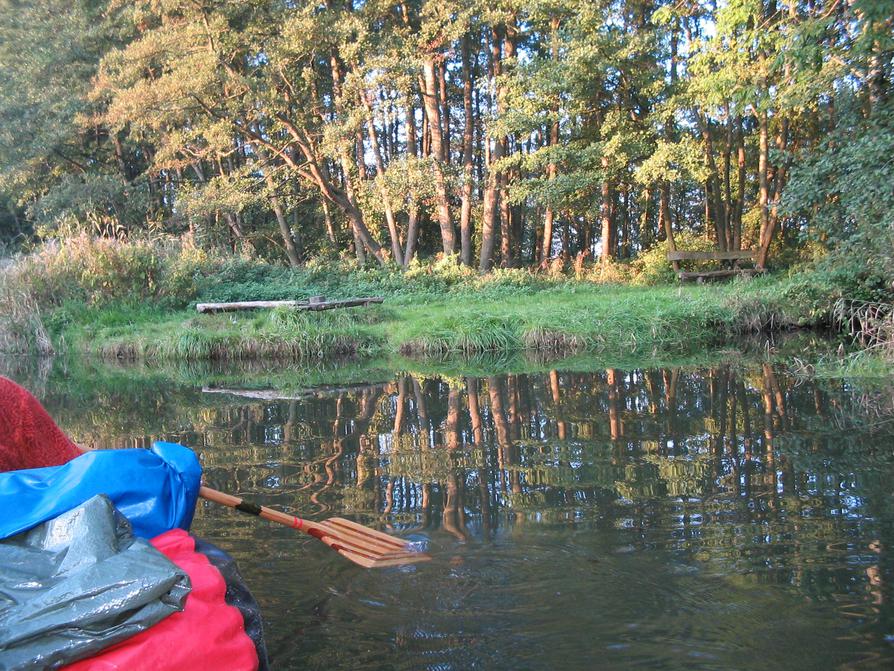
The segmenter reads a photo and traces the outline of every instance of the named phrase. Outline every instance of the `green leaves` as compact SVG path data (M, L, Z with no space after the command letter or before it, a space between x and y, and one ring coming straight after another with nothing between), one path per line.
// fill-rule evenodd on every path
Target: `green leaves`
M703 235L720 246L750 244L760 228L767 242L783 229L787 248L799 247L810 234L828 244L874 249L889 212L888 105L891 95L890 2L880 1L782 3L765 0L671 3L661 0L368 0L286 3L270 0L107 0L0 3L0 198L3 229L52 235L78 230L182 233L187 223L207 248L255 249L255 253L296 263L318 254L353 254L361 262L415 247L424 256L436 253L461 221L465 261L493 248L503 257L483 260L482 265L542 264L547 258L590 258L602 247L633 258L669 232ZM435 161L432 116L438 120L444 155ZM466 130L471 137L471 165L466 165Z

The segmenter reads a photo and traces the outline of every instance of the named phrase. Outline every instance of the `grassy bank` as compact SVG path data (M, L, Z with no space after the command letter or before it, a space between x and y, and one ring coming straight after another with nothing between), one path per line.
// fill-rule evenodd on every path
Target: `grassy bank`
M130 305L87 307L76 313L65 309L50 317L58 340L70 349L110 358L174 360L216 360L278 357L301 360L348 355L367 357L397 354L436 357L524 351L552 357L584 352L609 356L661 356L682 354L720 345L742 334L767 328L792 327L809 323L805 316L770 307L761 295L778 293L780 280L725 285L638 287L572 282L498 292L447 291L394 293L380 306L316 313L298 313L283 309L251 313L200 315L190 308L162 309Z
M107 358L142 360L223 360L280 358L308 360L347 355L365 358L395 355L442 357L488 353L528 352L545 358L587 353L613 358L674 356L719 346L744 334L802 327L826 328L832 319L832 307L841 293L833 280L815 272L706 285L646 284L650 274L625 275L628 284L608 283L619 275L595 267L575 275L533 273L513 268L483 276L449 262L417 266L404 273L395 269L361 269L345 263L314 264L295 270L244 259L213 259L193 248L84 239L79 243L45 250L20 260L4 272L2 297L20 307L2 310L5 349L46 349L46 334L57 352L87 353ZM198 315L193 306L200 301L299 299L321 294L334 299L362 296L384 296L384 305L316 313L302 313L281 309L251 313Z

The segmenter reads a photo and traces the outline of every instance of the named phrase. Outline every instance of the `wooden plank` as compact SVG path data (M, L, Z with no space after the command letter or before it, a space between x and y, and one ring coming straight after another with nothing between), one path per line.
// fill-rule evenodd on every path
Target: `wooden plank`
M738 260L753 259L757 257L757 252L752 250L738 250L740 251L710 252L686 251L669 251L666 258L670 261L699 260L701 261L716 260Z
M726 269L721 270L698 272L681 272L677 274L681 281L694 280L718 279L738 275L751 275L763 273L764 269Z
M382 303L384 299L380 297L355 298L335 301L324 301L319 299L322 297L314 297L314 301L281 300L277 301L250 301L219 303L201 303L196 306L197 312L204 313L224 312L282 307L289 307L300 311L307 310L313 311L361 306L366 306L377 303Z

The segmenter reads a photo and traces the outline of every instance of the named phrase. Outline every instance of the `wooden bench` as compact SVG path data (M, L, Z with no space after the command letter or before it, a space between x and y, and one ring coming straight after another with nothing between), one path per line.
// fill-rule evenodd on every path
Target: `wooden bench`
M667 259L674 264L678 277L682 281L694 280L700 282L712 279L717 279L741 275L751 276L765 271L761 268L738 268L738 262L745 261L756 262L758 254L755 250L715 251L710 252L690 251L683 251L675 250L667 252ZM680 261L733 261L733 268L696 272L686 272L678 269Z

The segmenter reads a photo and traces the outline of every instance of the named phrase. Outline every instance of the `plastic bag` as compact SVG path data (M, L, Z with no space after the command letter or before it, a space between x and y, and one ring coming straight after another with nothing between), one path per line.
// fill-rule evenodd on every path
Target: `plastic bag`
M7 671L22 669L53 668L87 657L145 630L183 608L191 586L187 575L144 540L135 538L126 519L115 510L107 497L95 496L76 508L23 533L0 542L0 669Z

